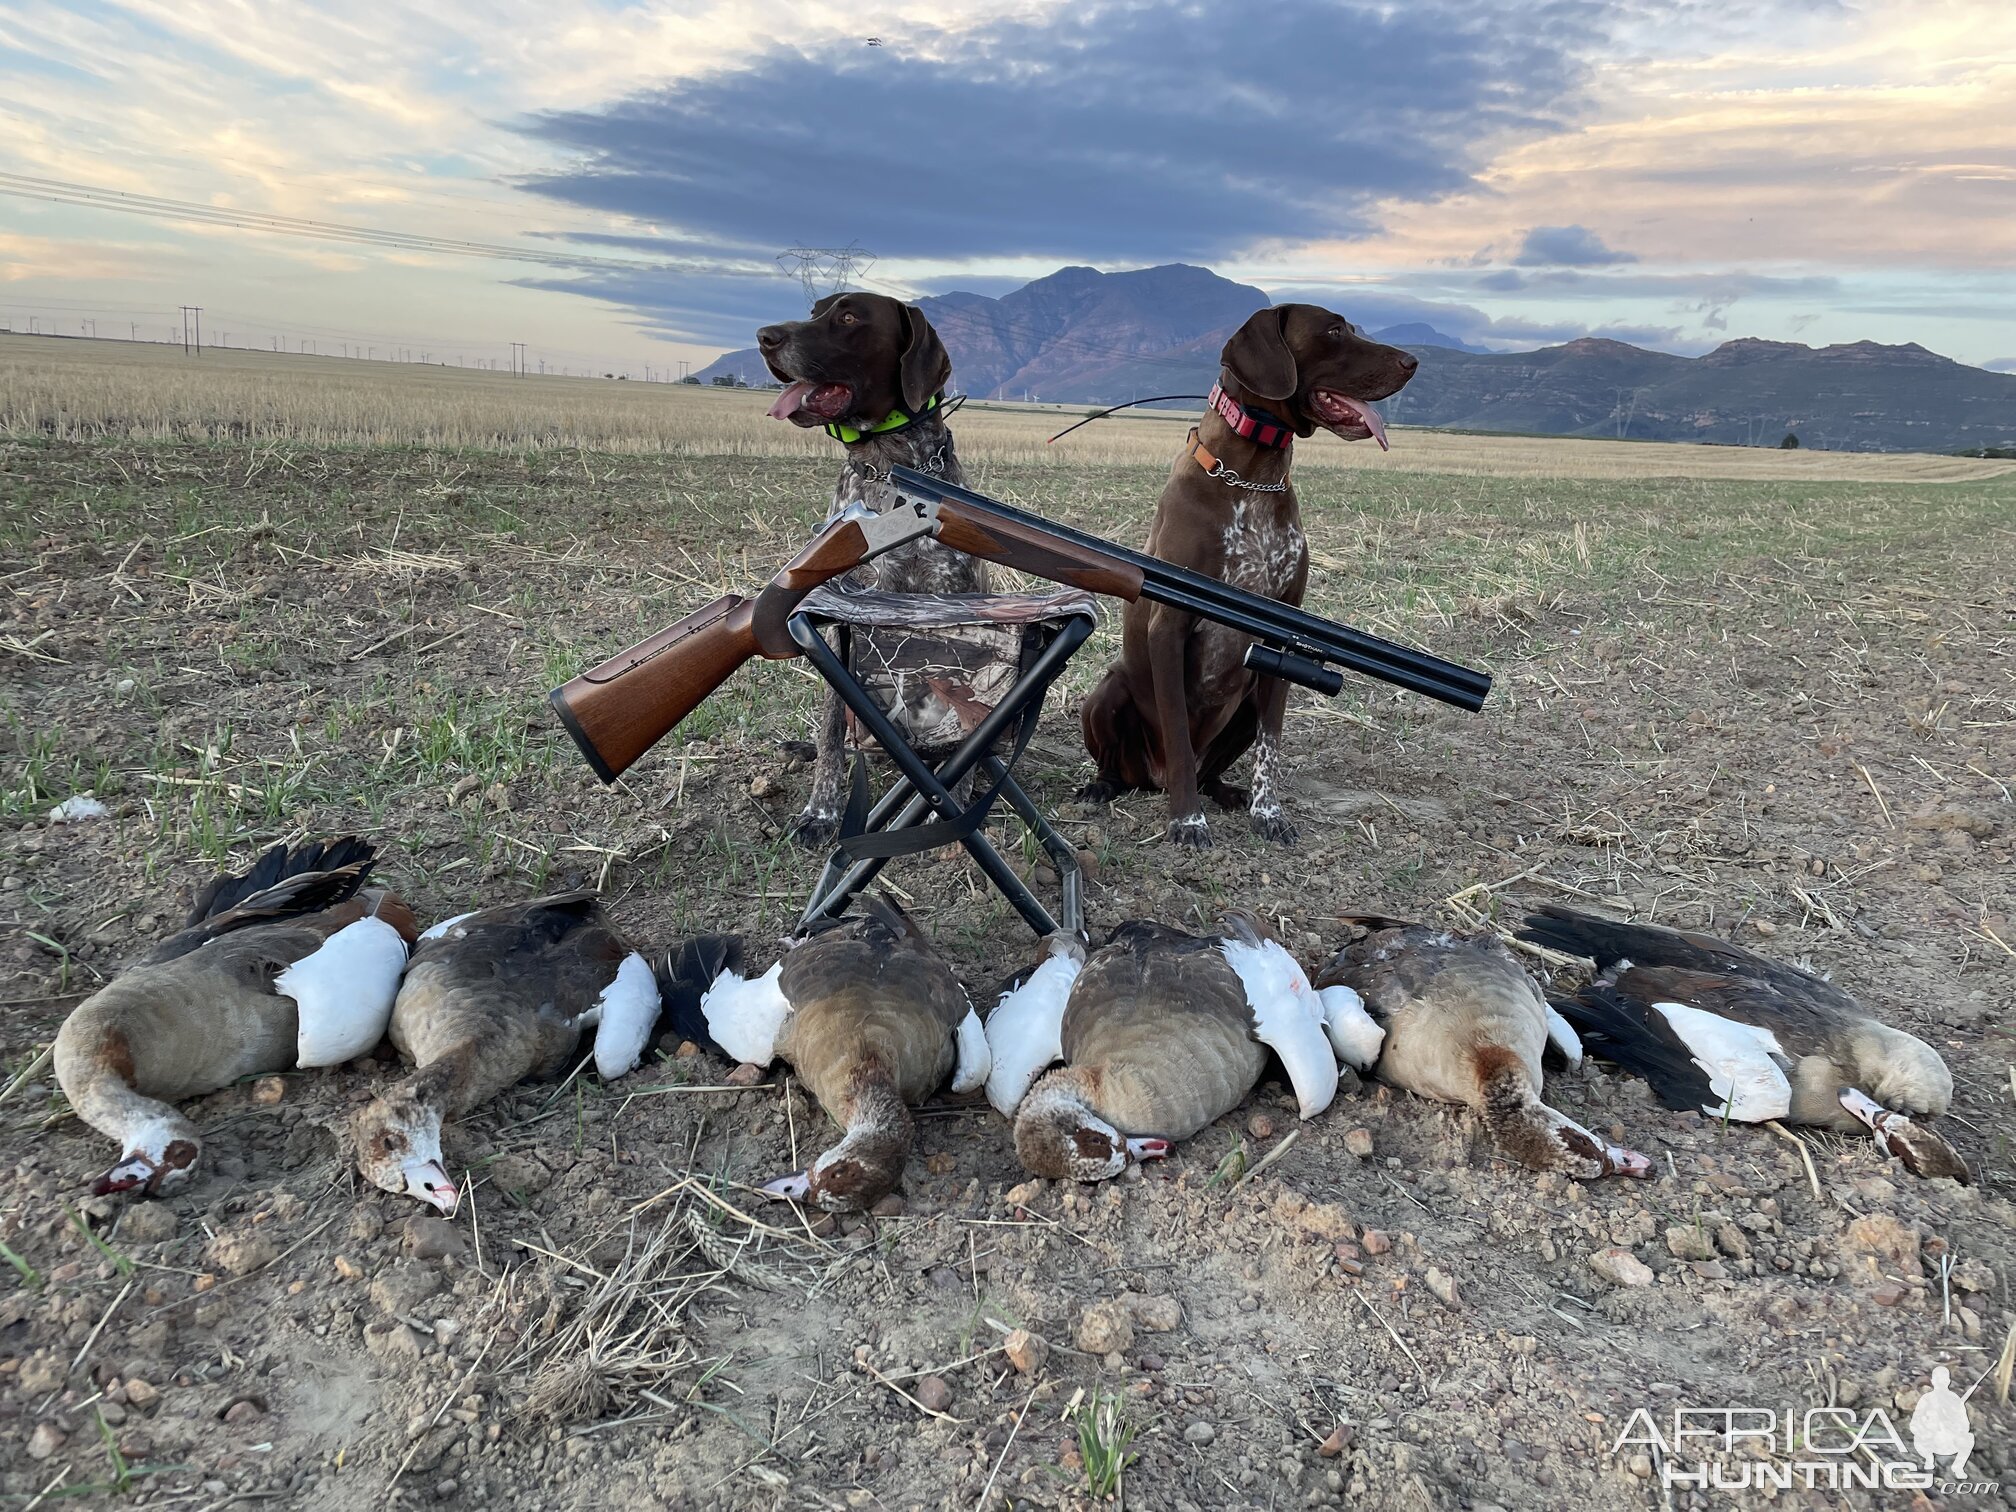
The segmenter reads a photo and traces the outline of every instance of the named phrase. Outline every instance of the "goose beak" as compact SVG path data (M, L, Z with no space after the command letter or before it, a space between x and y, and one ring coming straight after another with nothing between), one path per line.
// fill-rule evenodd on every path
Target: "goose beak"
M1127 1154L1130 1161L1137 1162L1164 1158L1170 1153L1171 1142L1162 1138L1146 1138L1134 1139L1130 1138L1125 1141Z
M1651 1178L1654 1166L1648 1157L1638 1152L1621 1147L1606 1145L1604 1149L1604 1162L1606 1174L1644 1179Z
M772 1180L763 1184L761 1190L773 1198L803 1202L809 1194L809 1172L799 1172Z
M404 1169L406 1194L437 1209L445 1216L453 1217L459 1205L459 1191L438 1160L428 1160L409 1164Z
M156 1175L155 1167L145 1157L136 1155L126 1158L99 1177L91 1186L92 1196L104 1196L132 1190L143 1186Z

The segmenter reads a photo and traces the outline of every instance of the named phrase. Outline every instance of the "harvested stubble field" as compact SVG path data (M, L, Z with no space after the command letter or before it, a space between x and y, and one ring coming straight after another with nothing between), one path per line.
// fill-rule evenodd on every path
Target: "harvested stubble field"
M1918 1183L1862 1142L1678 1118L1602 1068L1550 1083L1555 1102L1654 1156L1657 1181L1583 1186L1507 1166L1458 1112L1369 1087L1300 1130L1279 1083L1137 1180L1090 1189L1020 1181L1004 1125L982 1105L931 1111L893 1216L812 1226L747 1190L823 1143L822 1116L790 1083L724 1088L724 1067L667 1048L626 1081L524 1086L447 1132L473 1196L452 1226L360 1185L330 1126L395 1072L381 1060L203 1098L207 1169L187 1195L133 1207L82 1196L111 1149L67 1116L39 1054L76 998L166 926L207 871L280 837L355 830L383 846L385 871L423 914L593 883L642 943L701 928L781 934L814 871L782 835L806 781L778 749L809 730L813 684L793 665L749 668L616 790L597 787L544 710L552 683L718 591L767 577L820 515L834 460L826 450L622 452L46 438L0 442L0 655L5 655L5 1132L13 1156L0 1233L19 1283L0 1303L0 1489L13 1499L125 1490L133 1504L696 1508L1077 1506L1126 1432L1125 1503L1137 1507L1722 1507L1729 1497L1660 1489L1651 1455L1607 1452L1634 1409L1763 1404L1905 1411L1942 1361L1963 1388L2007 1356L2016 1250L2008 1013L2016 980L2016 624L2010 616L2016 480L1856 476L1504 478L1329 464L1344 448L1318 441L1302 476L1319 609L1494 669L1501 691L1477 718L1356 683L1336 702L1297 695L1289 731L1300 847L1269 848L1223 817L1209 854L1169 849L1153 799L1086 812L1073 711L1111 638L1087 650L1026 757L1028 781L1094 863L1094 924L1257 906L1312 960L1334 943L1341 909L1499 922L1563 897L1718 929L1823 969L1942 1048L1958 1077L1952 1130L1981 1183ZM991 446L979 415L960 422L985 487L1079 525L1137 540L1166 463L1039 463ZM929 857L889 874L977 995L1029 955L1030 938L958 858ZM1993 1377L1973 1395L1977 1474L2016 1494L2016 1416ZM1650 1269L1648 1285L1613 1285L1590 1262L1619 1245ZM1780 1494L1780 1505L1903 1506L1906 1493ZM51 828L48 807L88 788L113 817ZM1003 1352L1018 1327L1050 1343L1031 1374Z

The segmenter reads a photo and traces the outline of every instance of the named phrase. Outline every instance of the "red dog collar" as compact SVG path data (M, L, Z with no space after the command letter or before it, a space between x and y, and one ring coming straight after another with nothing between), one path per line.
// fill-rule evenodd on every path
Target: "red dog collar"
M1207 398L1208 404L1236 434L1263 447L1285 449L1293 443L1294 431L1267 412L1243 406L1224 392L1221 385L1215 382Z

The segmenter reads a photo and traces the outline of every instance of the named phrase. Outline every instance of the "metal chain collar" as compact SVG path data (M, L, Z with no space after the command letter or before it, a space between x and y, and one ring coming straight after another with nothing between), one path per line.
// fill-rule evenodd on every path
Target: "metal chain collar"
M1207 472L1207 477L1213 478L1233 488L1256 493L1281 493L1286 491L1288 485L1285 481L1270 483L1259 482L1242 479L1237 472L1227 468L1221 460L1215 462L1214 467Z

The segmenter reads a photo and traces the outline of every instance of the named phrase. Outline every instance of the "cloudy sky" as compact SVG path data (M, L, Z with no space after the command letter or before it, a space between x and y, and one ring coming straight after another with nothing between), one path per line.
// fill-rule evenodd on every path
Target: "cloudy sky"
M1287 0L1263 7L1066 0L894 0L849 7L799 0L262 4L250 0L0 1L0 190L0 241L0 324L164 336L182 304L201 304L211 338L495 358L515 339L551 367L675 367L748 342L753 325L803 307L775 257L790 245L872 249L865 285L900 292L1004 289L1070 261L1114 269L1181 260L1338 309L1373 327L1416 318L1490 347L1527 347L1592 332L1691 353L1738 334L1807 341L1914 340L1967 362L2016 367L2016 11L2007 0ZM52 183L154 198L145 215L87 205ZM397 244L304 234L327 226L396 234ZM446 241L524 251L526 260L454 252ZM192 224L160 200L212 207Z

